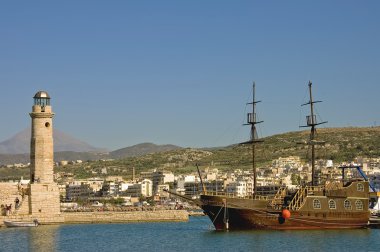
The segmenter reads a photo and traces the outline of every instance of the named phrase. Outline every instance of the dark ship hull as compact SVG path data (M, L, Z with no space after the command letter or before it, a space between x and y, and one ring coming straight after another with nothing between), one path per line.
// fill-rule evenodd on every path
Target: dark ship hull
M292 209L295 205L284 203L280 205L273 205L273 199L244 199L224 196L202 195L200 196L201 207L211 220L216 230L236 230L259 229L288 230L329 229L346 229L367 228L370 214L368 210L368 198L364 197L368 194L368 189L362 192L353 192L356 185L355 183L348 187L325 192L315 193L308 195L301 199L298 209ZM315 200L319 201L319 209L315 209L313 206ZM290 215L284 217L283 209L287 209ZM331 201L335 202L335 209L331 209ZM350 207L344 207L345 202L350 202ZM294 196L292 200L295 203L298 199ZM369 183L363 181L362 184Z
M227 208L222 210L221 215L214 219L215 215L220 209L220 207L208 205L201 207L209 217L213 223L216 230L238 230L261 229L291 230L322 229L345 229L366 228L368 225L368 218L366 214L357 213L345 218L343 216L329 216L322 218L318 217L324 215L324 213L315 213L314 216L304 216L301 212L291 211L291 217L285 220L282 216L281 211L273 211L253 209L247 209ZM224 211L228 211L228 229L226 226L227 224L224 218Z

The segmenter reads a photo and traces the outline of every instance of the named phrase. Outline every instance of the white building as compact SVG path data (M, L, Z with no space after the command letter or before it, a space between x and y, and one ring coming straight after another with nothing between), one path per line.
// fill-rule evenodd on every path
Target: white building
M130 183L121 182L120 184L119 182L119 190L120 192L124 192L124 191L128 190L128 188L134 184Z
M153 190L153 185L152 181L148 179L144 179L141 183L141 194L146 197L150 197L154 194L152 192Z
M239 179L234 182L228 183L226 186L226 192L234 194L239 197L244 197L252 195L253 189L253 183L252 179L246 179L243 178Z
M173 173L171 172L164 172L163 174L164 176L163 184L164 182L164 184L169 183L173 183L175 181L175 177Z
M153 194L153 183L152 181L148 179L145 179L139 183L131 184L124 183L124 185L123 189L127 189L122 192L122 195L134 197L138 197L142 196L147 197L151 197Z

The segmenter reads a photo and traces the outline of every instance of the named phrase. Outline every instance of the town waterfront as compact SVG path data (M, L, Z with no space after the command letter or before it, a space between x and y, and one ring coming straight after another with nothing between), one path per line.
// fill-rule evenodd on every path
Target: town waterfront
M231 232L216 232L211 227L211 223L207 217L191 217L189 222L141 223L117 224L90 224L68 225L49 225L32 228L0 228L0 251L132 251L378 251L380 247L380 229L340 230L292 231L273 231L263 230Z

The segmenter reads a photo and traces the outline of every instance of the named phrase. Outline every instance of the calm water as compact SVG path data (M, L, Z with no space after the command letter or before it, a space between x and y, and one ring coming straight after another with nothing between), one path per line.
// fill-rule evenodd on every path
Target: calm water
M111 251L235 251L380 251L380 229L333 231L263 231L215 232L210 227L211 222L205 217L192 217L188 223L152 223L118 224L65 225L55 226L40 226L36 228L0 228L0 251Z

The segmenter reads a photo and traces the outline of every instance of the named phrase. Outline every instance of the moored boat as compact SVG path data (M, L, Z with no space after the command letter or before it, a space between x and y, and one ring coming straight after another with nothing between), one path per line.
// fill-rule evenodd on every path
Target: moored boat
M374 216L371 216L369 220L369 227L372 228L380 228L380 216L376 216L378 215Z
M4 223L6 227L37 227L39 224L38 220L36 219L31 222L23 221L18 221L4 220Z
M310 138L307 143L311 148L312 181L306 186L302 186L295 190L282 186L272 198L257 194L255 156L255 146L261 141L257 138L256 125L262 122L256 120L255 106L258 102L255 98L255 83L253 87L253 109L252 113L248 114L248 125L251 125L251 140L245 143L252 144L253 170L253 177L254 189L252 195L244 198L222 192L208 192L204 190L200 197L200 206L208 216L217 230L264 229L283 229L287 230L298 229L343 229L364 228L368 226L369 216L369 182L364 179L357 179L349 181L344 180L332 182L318 186L315 174L315 145L324 143L316 141L316 126L325 122L318 123L314 111L314 104L320 101L313 101L312 92L312 83L308 82L310 99L305 105L310 105L310 114L307 118L307 127L311 127ZM360 167L342 167L344 173L345 168L361 168Z
M379 203L380 194L379 192L375 192L375 198L376 200L374 205L371 209L371 215L369 221L369 227L372 228L380 228L380 201Z

